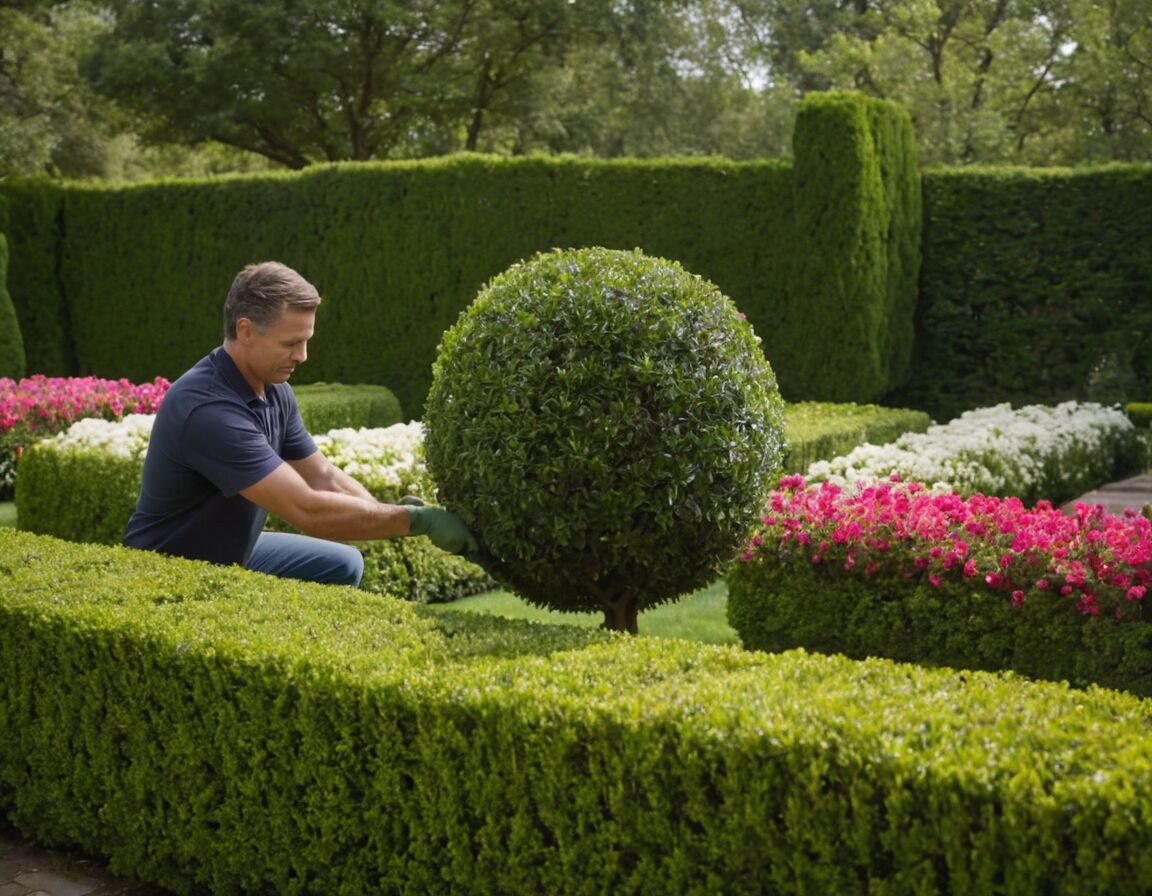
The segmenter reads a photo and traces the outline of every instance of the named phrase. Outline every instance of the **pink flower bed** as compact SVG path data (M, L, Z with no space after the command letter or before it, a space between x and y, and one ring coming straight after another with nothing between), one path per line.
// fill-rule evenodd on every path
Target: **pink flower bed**
M10 491L15 481L16 462L24 448L36 440L62 431L76 420L93 417L115 420L132 413L154 413L171 383L159 376L151 383L136 385L125 379L109 380L93 377L57 378L38 375L17 381L0 377L0 493Z
M1006 593L1016 605L1043 596L1050 600L1066 600L1069 607L1085 615L1114 614L1118 619L1145 600L1152 574L1152 523L1132 511L1120 518L1104 512L1102 506L1075 505L1075 514L1065 514L1044 500L1029 509L1018 499L929 493L922 485L894 480L848 490L829 483L806 485L802 476L785 477L770 498L762 529L752 538L741 559L747 561L762 555L781 561L833 565L854 576L896 575L908 581L921 576L937 588L948 577Z

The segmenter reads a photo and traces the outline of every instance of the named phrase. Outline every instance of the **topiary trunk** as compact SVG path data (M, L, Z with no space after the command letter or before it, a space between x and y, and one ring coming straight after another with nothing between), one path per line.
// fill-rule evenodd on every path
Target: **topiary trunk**
M609 630L622 631L634 635L638 634L638 600L635 594L623 594L615 597L601 600L604 617L602 628Z

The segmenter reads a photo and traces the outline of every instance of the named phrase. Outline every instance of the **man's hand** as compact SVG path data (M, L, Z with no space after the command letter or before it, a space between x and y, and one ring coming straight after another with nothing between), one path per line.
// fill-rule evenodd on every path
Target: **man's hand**
M407 499L402 499L401 504L409 511L410 535L426 535L436 547L453 554L469 555L479 551L479 544L462 519L456 514L441 508L416 505Z

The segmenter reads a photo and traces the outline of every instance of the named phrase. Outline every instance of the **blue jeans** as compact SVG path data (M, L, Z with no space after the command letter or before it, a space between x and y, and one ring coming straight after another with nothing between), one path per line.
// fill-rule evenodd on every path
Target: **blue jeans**
M262 532L259 537L244 568L281 577L330 584L359 585L363 572L363 557L357 549L349 545L294 533Z

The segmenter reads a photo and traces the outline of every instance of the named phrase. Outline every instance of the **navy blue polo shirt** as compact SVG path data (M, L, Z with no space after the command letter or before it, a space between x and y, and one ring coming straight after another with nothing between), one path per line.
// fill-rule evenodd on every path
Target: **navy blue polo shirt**
M246 562L264 525L267 512L238 493L272 473L282 462L306 458L318 449L300 419L296 398L288 384L265 385L265 400L258 397L222 346L208 355L174 382L162 399L148 444L137 505L126 527L124 545L223 564Z

